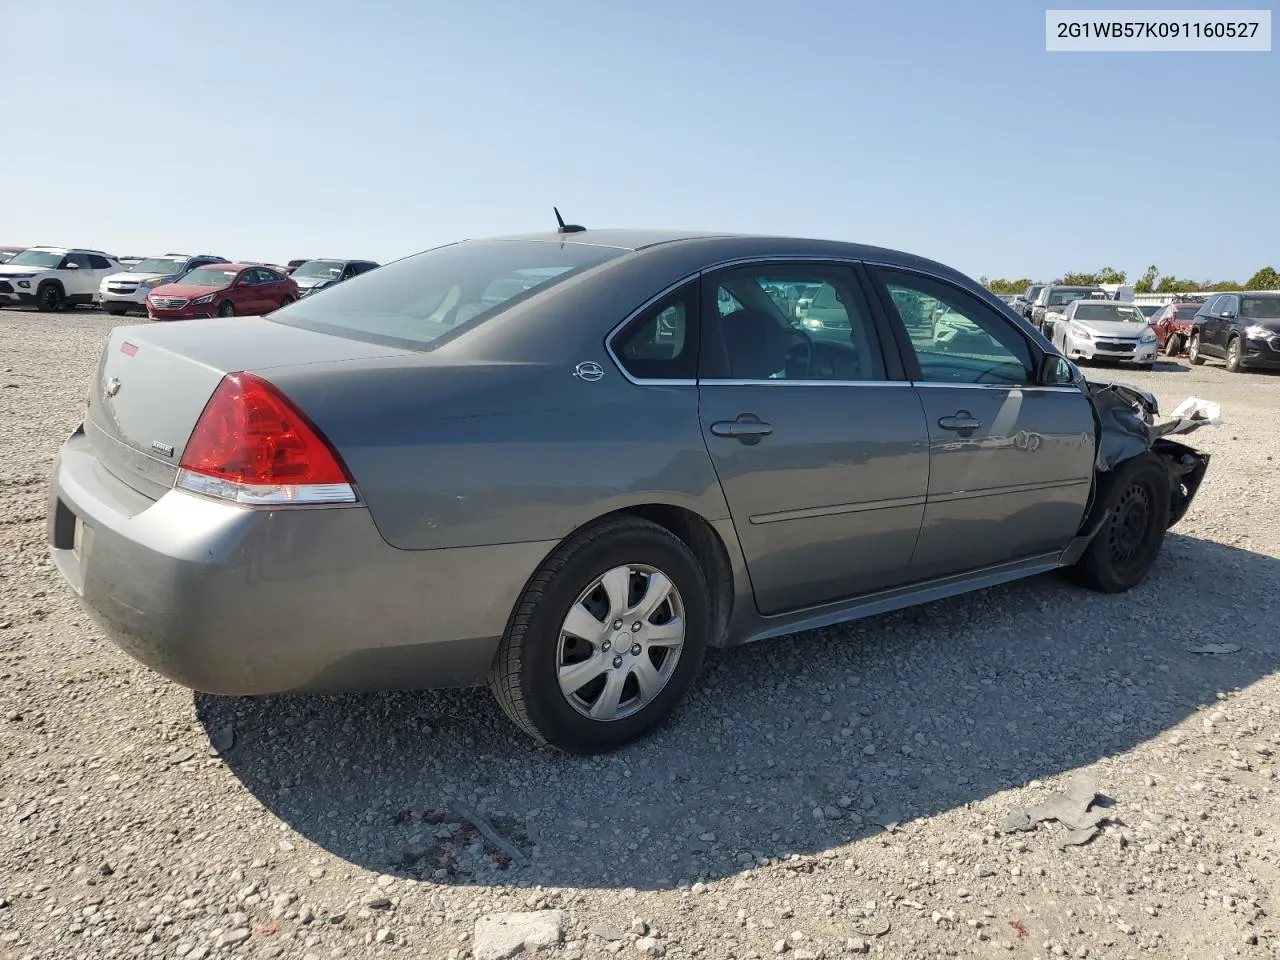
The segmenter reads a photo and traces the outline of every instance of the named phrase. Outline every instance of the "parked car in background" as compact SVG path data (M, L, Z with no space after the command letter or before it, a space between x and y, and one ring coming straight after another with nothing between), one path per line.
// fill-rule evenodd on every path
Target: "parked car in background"
M1069 303L1062 314L1052 323L1052 341L1067 358L1079 361L1105 360L1137 365L1150 370L1156 361L1157 338L1154 330L1136 304L1098 299L1078 300Z
M1207 357L1224 359L1228 372L1240 372L1248 368L1267 369L1280 369L1280 292L1242 292L1222 294L1212 298L1201 306L1193 320L1188 347L1188 360L1195 365L1202 365Z
M1076 299L1108 299L1105 291L1099 286L1088 286L1052 284L1042 287L1032 305L1030 322L1047 336L1051 336L1051 330L1046 327L1061 316L1066 306Z
M117 328L108 336L83 423L63 445L54 469L47 528L53 561L107 635L144 664L196 690L234 695L489 684L506 713L530 735L574 752L609 750L646 733L673 711L693 682L706 651L865 617L1065 567L1093 589L1119 593L1141 583L1202 482L1210 458L1153 431L1154 398L1114 384L1094 384L969 277L913 255L831 241L581 229L453 244L401 260L261 318ZM814 338L785 306L801 288L834 289L842 337Z
M36 307L41 311L54 311L78 305L92 305L101 280L108 274L119 271L121 265L114 257L99 250L45 246L29 247L0 266L0 305L17 304Z
M1023 294L1017 295L1010 304L1014 311L1027 320L1031 320L1032 307L1045 284L1031 284Z
M1153 318L1162 308L1162 306L1158 304L1138 304L1138 307L1149 320Z
M19 253L23 252L27 248L18 246L0 246L0 264L6 263Z
M308 261L305 257L302 259L295 259L288 261L284 271L287 275L291 275L296 269Z
M1160 350L1167 356L1174 357L1179 355L1189 341L1194 318L1203 304L1199 302L1173 302L1159 308L1149 320L1156 334Z
M364 260L313 259L301 264L289 274L298 285L302 297L378 267L376 262Z
M200 267L183 276L179 282L158 287L147 296L148 317L153 320L178 320L213 317L252 316L267 314L298 299L300 291L292 279L263 265L236 263L220 263L213 265Z
M132 310L145 314L147 310L147 296L156 288L176 281L190 271L202 266L229 262L224 258L211 255L191 255L172 253L160 256L141 259L127 270L109 275L102 280L97 297L99 305L111 315L122 315Z

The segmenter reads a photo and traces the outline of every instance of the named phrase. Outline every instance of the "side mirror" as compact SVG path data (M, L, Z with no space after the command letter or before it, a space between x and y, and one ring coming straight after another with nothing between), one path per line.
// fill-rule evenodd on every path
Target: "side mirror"
M1045 354L1041 360L1037 376L1037 384L1044 386L1056 386L1069 385L1077 382L1078 371L1074 364L1058 354Z
M1221 314L1222 318L1230 320L1236 318L1238 314L1234 311L1228 310Z
M66 264L66 269L80 269L79 264L75 262L70 262Z

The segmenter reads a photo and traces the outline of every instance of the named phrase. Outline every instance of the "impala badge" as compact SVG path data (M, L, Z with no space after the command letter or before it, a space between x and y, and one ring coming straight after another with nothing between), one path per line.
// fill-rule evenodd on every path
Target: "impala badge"
M109 398L114 397L120 391L122 384L118 378L114 377L110 377L105 381L104 390L105 396Z
M578 363L574 371L574 376L579 378L586 382L594 382L600 380L604 375L604 371L600 364L589 361Z
M168 457L172 457L175 449L172 445L167 444L157 440L152 440L151 445L152 449Z

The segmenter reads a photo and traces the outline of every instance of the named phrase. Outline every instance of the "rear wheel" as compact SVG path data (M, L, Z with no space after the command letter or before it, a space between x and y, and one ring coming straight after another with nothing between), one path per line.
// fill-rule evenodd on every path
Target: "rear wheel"
M1155 454L1146 453L1124 463L1112 479L1106 493L1110 513L1106 521L1072 571L1076 579L1092 589L1110 593L1123 592L1137 585L1148 575L1159 553L1168 525L1171 506L1170 482L1168 473Z
M530 736L570 752L584 754L607 751L639 738L664 721L681 701L700 667L711 627L706 579L688 546L664 528L638 518L623 517L593 526L571 537L550 556L530 582L515 609L490 673L490 686L504 712Z
M1182 337L1178 334L1170 333L1167 338L1163 351L1166 357L1176 358L1182 351Z
M232 317L235 313L234 305L229 301L225 301L218 307L218 316L223 317Z
M1234 373L1242 372L1242 346L1240 338L1237 336L1231 338L1228 344L1226 359L1226 371Z
M1187 351L1188 355L1188 359L1191 364L1196 366L1203 365L1205 360L1200 351L1200 336L1198 331L1193 331L1190 340Z
M63 291L60 285L54 282L47 281L39 286L37 292L37 309L41 312L53 312L63 309L64 299Z

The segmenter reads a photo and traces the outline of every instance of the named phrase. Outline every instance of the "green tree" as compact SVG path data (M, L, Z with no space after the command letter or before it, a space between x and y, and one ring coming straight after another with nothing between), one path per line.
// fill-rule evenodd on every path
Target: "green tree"
M1124 271L1118 271L1108 265L1097 272L1098 284L1125 284L1128 274Z
M1069 273L1064 276L1061 282L1067 284L1084 286L1106 284L1123 284L1126 280L1126 272L1116 270L1109 265L1095 272L1081 272Z
M1159 271L1157 265L1151 265L1144 272L1141 278L1135 283L1134 287L1135 293L1150 293L1154 290L1156 281L1159 275Z
M1021 279L1009 280L1002 278L988 278L984 276L979 278L979 282L989 290L998 295L1012 295L1024 292L1031 283L1029 279Z
M1275 268L1267 266L1260 269L1250 278L1244 286L1245 290L1280 290L1280 275Z

